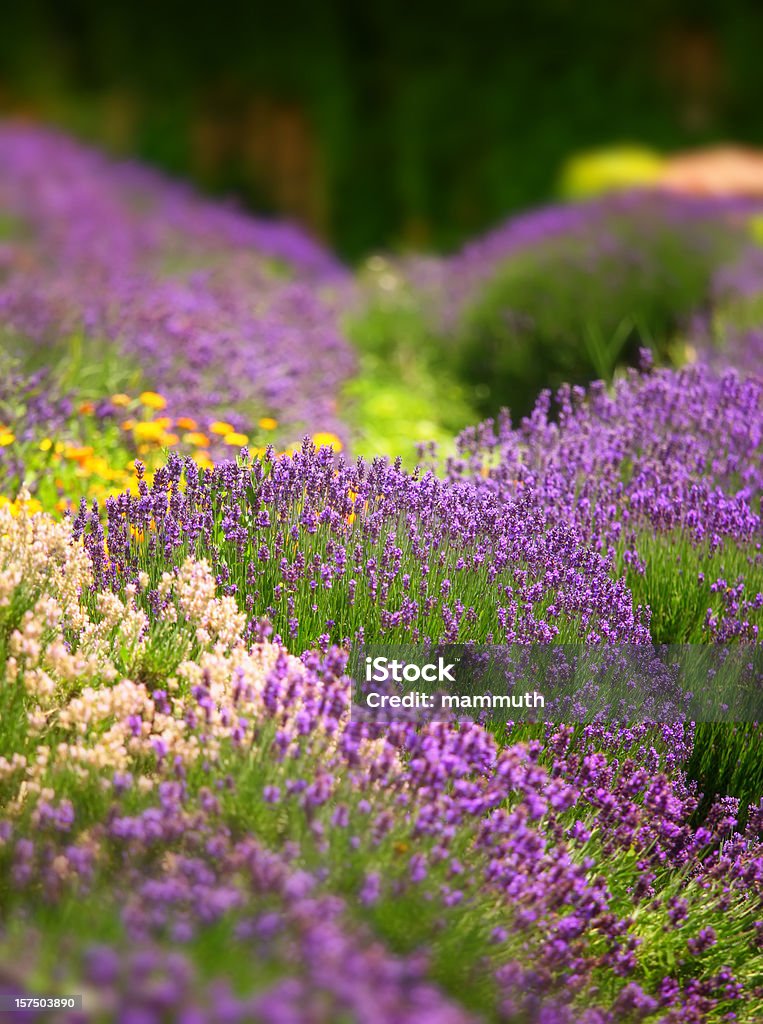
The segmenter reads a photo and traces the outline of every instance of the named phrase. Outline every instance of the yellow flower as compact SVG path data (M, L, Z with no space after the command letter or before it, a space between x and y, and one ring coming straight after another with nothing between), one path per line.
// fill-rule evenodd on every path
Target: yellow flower
M244 434L235 432L231 432L225 436L224 441L226 445L242 447L240 446L248 445L250 439Z
M15 439L15 435L7 430L0 433L0 447L4 447L8 446L13 443Z
M111 474L110 465L104 457L97 455L93 455L83 460L82 465L85 470L92 475L98 475L107 479Z
M41 451L46 452L50 450L53 446L53 441L49 438L45 438L40 441L39 448Z
M133 431L135 439L140 442L153 442L158 443L162 441L165 435L165 426L159 422L148 421L150 422L141 422L134 424Z
M23 511L29 515L33 515L42 510L42 506L38 499L31 497L25 499L20 497L13 501L4 496L0 496L0 507L7 507L12 516L16 517Z
M259 427L264 430L274 430L277 426L277 420L271 417L262 417L258 422Z
M176 426L181 429L188 431L195 431L198 425L196 420L190 417L179 417L176 421Z
M118 393L111 396L111 403L118 407L125 407L129 406L132 400L127 394L122 393Z
M211 454L207 451L198 451L193 453L193 458L197 465L202 469L211 469L215 467L209 456Z
M168 447L172 447L178 444L179 440L179 436L174 433L169 432L164 435L163 441L164 445Z
M154 391L144 391L139 396L139 400L143 405L156 410L160 410L165 408L167 404L166 398Z
M313 435L312 440L317 449L324 446L333 447L335 451L339 452L343 449L343 445L340 439L334 433L321 431Z
M205 448L209 445L209 438L204 433L198 432L191 432L185 434L183 437L184 442L193 446Z
M224 421L215 421L209 425L210 432L224 437L229 434L234 432L234 427L230 424Z

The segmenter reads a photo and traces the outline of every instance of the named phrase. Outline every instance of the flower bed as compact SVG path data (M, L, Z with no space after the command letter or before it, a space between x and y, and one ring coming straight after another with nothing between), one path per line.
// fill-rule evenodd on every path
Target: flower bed
M0 129L0 208L10 213L0 258L0 325L7 351L0 383L0 995L83 995L83 1010L60 1011L60 1020L402 1024L573 1024L759 1022L763 1014L763 775L759 722L593 723L367 721L352 713L349 653L368 643L609 644L758 644L763 606L763 381L731 344L718 358L704 333L671 340L696 360L683 368L642 364L607 381L542 390L530 415L513 423L508 413L462 432L449 459L430 452L415 470L394 457L351 460L341 395L355 360L337 325L339 310L365 293L325 252L295 232L201 200L140 168L115 164L56 135L18 126ZM480 287L506 254L574 235L613 210L654 210L652 197L532 214L447 265L467 291ZM684 241L705 238L715 259L740 227L708 206L671 206L672 227ZM415 312L416 293L381 265L398 308ZM727 303L735 272L714 268L715 294ZM370 340L382 353L391 335Z

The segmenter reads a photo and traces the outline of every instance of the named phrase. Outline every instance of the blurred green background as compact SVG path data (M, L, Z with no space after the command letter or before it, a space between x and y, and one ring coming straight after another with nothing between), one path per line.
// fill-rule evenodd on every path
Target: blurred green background
M236 5L105 3L94 0L28 0L4 6L0 31L0 114L19 114L59 124L118 153L133 154L195 180L212 193L235 193L252 209L288 215L304 223L350 261L378 248L450 248L518 209L550 198L564 159L580 149L634 141L666 151L722 140L763 144L762 5L721 0L644 0L639 4L614 4L607 0L537 0L533 3L479 0L455 6L428 1L368 3L346 0Z

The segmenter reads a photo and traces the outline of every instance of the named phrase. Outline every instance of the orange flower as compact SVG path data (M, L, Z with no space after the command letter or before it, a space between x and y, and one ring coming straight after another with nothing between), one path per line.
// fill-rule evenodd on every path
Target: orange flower
M129 406L132 400L127 394L122 393L118 393L111 396L111 403L116 406L125 408L125 407Z
M196 431L198 425L196 420L190 417L180 417L175 420L177 428L188 431Z
M64 449L64 455L65 458L78 462L80 465L94 454L94 448L90 446L77 447L71 446Z

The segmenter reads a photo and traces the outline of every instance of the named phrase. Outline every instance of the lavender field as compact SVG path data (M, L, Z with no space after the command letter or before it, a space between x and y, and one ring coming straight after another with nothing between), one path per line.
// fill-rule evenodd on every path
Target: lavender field
M363 720L352 706L351 653L373 643L610 646L704 645L760 653L763 599L763 202L642 189L528 211L448 256L374 256L352 271L294 225L257 218L136 163L119 163L51 129L0 122L0 993L9 997L82 995L82 1006L8 1015L26 1020L278 1024L687 1024L763 1022L763 719L719 711L718 720L605 717L593 721Z

